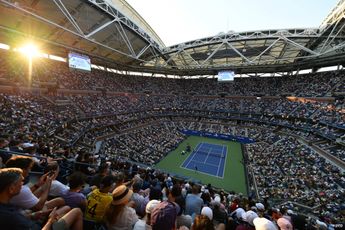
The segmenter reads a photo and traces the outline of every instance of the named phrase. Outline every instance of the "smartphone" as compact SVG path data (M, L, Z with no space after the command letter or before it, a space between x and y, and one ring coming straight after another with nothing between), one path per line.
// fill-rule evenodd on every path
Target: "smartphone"
M48 175L50 177L54 175L55 173L55 171L50 171Z

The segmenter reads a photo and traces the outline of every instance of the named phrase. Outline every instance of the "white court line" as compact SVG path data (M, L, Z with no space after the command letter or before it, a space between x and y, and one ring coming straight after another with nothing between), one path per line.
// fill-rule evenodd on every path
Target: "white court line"
M204 165L205 164L209 156L211 148L210 147L208 151L207 154L207 155L204 161Z
M224 147L225 147L225 154L224 152L225 156L225 160L224 162L223 173L222 178L224 178L224 175L226 167L228 153L226 144Z
M192 169L188 168L188 167L192 160L193 161L199 163L204 163L202 164L208 165L214 167L218 167L216 175L204 172L198 170L197 172L203 174L219 178L224 178L225 169L227 156L227 146L225 145L217 145L206 143L200 143L202 144L198 144L197 148L191 153L194 154L189 160L185 167L183 167L184 161L180 166L180 168L191 171L194 171L195 173L195 169ZM224 165L223 170L223 174L222 176L218 176L219 171L221 164L222 159L224 159L220 157L220 162L218 165L210 164L199 161L195 161L193 160L197 152L202 148L204 144L213 145L211 148L204 148L207 149L208 149L208 153L207 156L208 158L211 149L216 146L222 146L222 153L223 155L226 154L225 159ZM224 146L225 148L225 153L224 150Z
M218 175L206 173L198 170L197 173L199 173L214 177L223 178L218 176L216 176ZM185 168L182 167L183 169L194 172L196 171L193 169ZM199 178L198 180L200 180Z
M218 177L219 170L221 165L222 159L221 157L220 160L220 161L218 165L217 171L217 175ZM223 155L223 150L224 146L222 146L222 153Z
M199 161L192 161L198 163L203 163L203 164L215 167L218 167L219 165L218 163L217 165L215 164L206 163Z

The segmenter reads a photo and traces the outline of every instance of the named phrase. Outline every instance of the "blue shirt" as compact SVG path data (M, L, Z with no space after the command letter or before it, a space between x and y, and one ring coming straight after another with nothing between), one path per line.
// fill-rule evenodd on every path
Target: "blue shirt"
M192 216L195 212L195 214L199 214L201 213L201 209L203 206L203 201L199 196L198 194L188 194L186 197L185 210L185 214L188 215Z

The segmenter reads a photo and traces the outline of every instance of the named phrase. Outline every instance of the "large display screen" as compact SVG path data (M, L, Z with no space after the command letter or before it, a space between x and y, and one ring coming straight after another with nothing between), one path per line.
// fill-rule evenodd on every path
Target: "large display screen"
M230 71L229 70L225 71L220 71L218 72L218 76L217 78L219 82L224 82L233 81L234 79L235 74L234 71Z
M68 55L68 59L69 67L72 68L81 70L86 71L91 71L91 62L89 57L88 56L76 53L70 52Z

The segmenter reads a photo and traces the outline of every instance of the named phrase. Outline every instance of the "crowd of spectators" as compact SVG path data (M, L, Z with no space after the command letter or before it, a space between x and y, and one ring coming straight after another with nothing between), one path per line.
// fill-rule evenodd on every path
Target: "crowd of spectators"
M38 62L34 63L31 84L37 85L41 85L45 83L54 83L60 88L68 89L87 90L99 90L104 89L109 91L120 92L145 93L166 94L183 95L191 93L199 95L216 95L223 93L230 95L252 96L263 95L291 95L308 97L317 96L326 96L333 92L344 91L345 83L343 80L343 71L324 72L274 77L262 77L236 78L234 82L227 84L218 83L216 79L175 79L152 77L119 75L111 72L93 69L91 73L85 73L76 71L72 71L67 67L66 63L53 61L48 59L40 59ZM0 78L5 78L10 79L19 84L23 84L27 85L28 81L25 77L27 68L27 63L19 54L6 51L0 51L2 55L0 62L2 69L0 73Z
M341 225L337 216L318 213L312 218L300 213L293 204L273 205L268 199L258 200L235 193L214 189L211 184L205 185L199 185L187 180L174 178L168 174L149 168L143 168L123 160L102 161L94 172L90 173L87 179L81 168L76 168L75 172L68 177L68 187L59 181L59 163L53 160L48 163L42 176L33 184L28 175L35 164L31 157L13 156L7 162L4 168L0 169L0 221L3 228L18 229L97 229L101 227L109 229L241 229L266 229L270 230L287 229L340 229ZM27 202L19 202L18 198ZM54 193L55 197L47 196ZM336 200L333 196L332 201Z
M267 95L273 96L290 95L306 97L329 96L334 92L345 91L343 71L274 78L250 78L236 79L233 83L221 84L214 79L182 79L150 78L139 76L123 76L98 70L88 74L70 71L61 63L56 64L47 60L34 68L32 86L41 87L48 83L55 84L58 89L64 89L118 92L118 94L97 93L85 95L51 95L43 97L35 93L21 92L20 87L30 85L24 76L26 66L14 57L4 58L0 58L0 80L7 79L15 89L12 93L0 93L1 112L0 117L0 154L1 166L0 177L5 178L0 187L1 210L15 210L14 219L9 219L6 212L0 212L0 220L7 224L17 220L21 227L52 229L51 225L61 225L74 229L80 229L83 223L82 212L89 221L100 221L110 229L117 229L116 224L123 226L145 225L160 226L158 210L176 207L176 215L170 216L177 227L184 226L189 229L205 229L198 224L207 224L218 229L234 229L238 226L257 228L266 221L276 227L283 216L285 224L298 225L291 213L286 212L286 207L270 207L266 202L263 208L255 202L240 195L226 194L222 191L214 192L212 187L194 185L190 182L178 180L155 170L138 168L133 162L141 163L151 167L176 147L185 137L179 130L188 129L255 138L256 143L245 146L248 167L254 175L255 184L260 198L268 198L275 204L291 201L313 207L314 215L319 217L317 225L329 225L344 221L343 206L345 182L344 173L304 143L299 142L299 137L308 143L312 143L341 161L345 161L345 149L335 141L343 138L345 133L345 100L297 100L280 97L255 97ZM86 194L113 194L106 196L105 212L93 219L96 208L87 201ZM22 217L11 200L23 190L32 191L30 203L20 208L27 211ZM36 183L27 176L31 169L45 174ZM14 163L19 159L14 153L28 155L28 165ZM188 203L192 195L199 203L192 213ZM97 141L103 142L102 150L98 155L93 152ZM101 182L93 186L90 179L97 176L104 178ZM99 171L109 164L108 170L100 176ZM151 199L151 191L163 194ZM122 214L130 218L132 223L125 223ZM240 96L236 97L220 97L219 94ZM255 215L262 218L253 221ZM64 105L59 105L58 101L64 101ZM20 187L23 178L25 185ZM88 188L82 188L87 182Z

